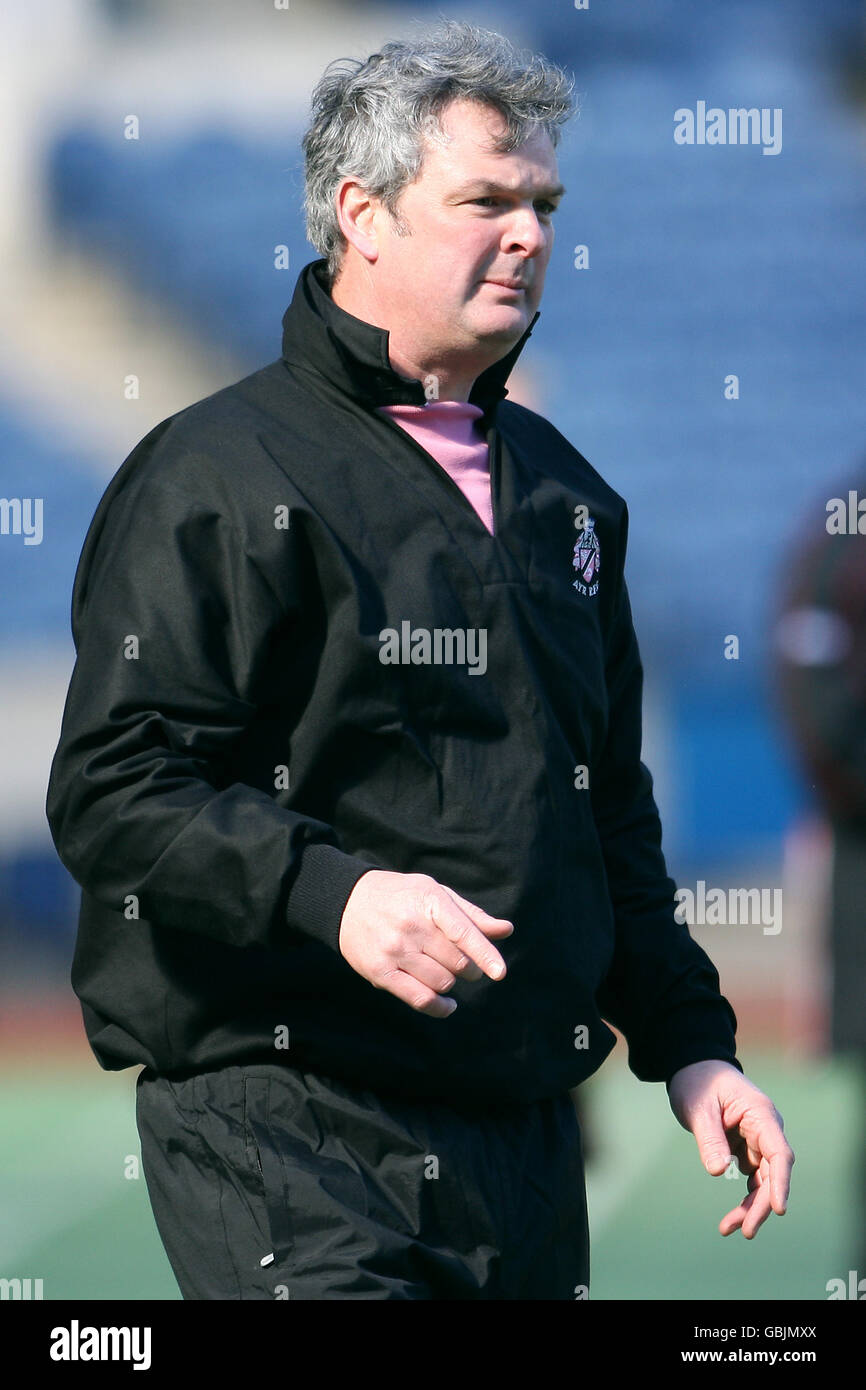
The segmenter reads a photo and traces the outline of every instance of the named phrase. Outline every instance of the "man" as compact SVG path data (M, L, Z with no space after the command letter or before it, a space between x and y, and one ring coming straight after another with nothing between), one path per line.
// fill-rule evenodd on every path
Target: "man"
M104 1068L141 1064L137 1111L146 1179L158 1226L185 1298L564 1299L587 1296L589 1256L580 1134L568 1090L594 1072L615 1044L603 1016L625 1033L635 1075L668 1084L672 1106L715 1175L736 1155L751 1191L719 1228L752 1237L771 1209L784 1212L792 1156L772 1102L744 1078L735 1054L735 1020L709 959L677 922L649 773L640 761L641 668L624 579L626 504L547 420L506 400L505 382L536 321L561 197L553 144L573 109L566 75L494 34L450 22L321 79L305 141L308 233L324 258L304 267L285 317L282 359L156 426L109 484L84 546L72 606L77 658L49 789L48 815L60 856L84 888L73 976L92 1047Z

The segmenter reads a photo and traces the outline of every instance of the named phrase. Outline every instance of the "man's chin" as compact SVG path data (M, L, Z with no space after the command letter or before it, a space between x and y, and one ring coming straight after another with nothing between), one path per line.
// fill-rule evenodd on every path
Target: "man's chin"
M480 344L501 345L505 352L521 338L532 318L523 307L503 305L494 311L486 310L484 314L473 318L471 326Z

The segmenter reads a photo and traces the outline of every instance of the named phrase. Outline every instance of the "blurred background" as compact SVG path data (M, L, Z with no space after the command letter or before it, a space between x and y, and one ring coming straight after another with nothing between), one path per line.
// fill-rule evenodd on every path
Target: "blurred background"
M810 578L829 500L866 481L866 6L854 0L598 0L502 0L461 6L296 0L7 0L0 26L0 279L4 291L0 353L1 498L43 500L42 536L0 501L0 699L0 1277L42 1279L44 1299L179 1298L149 1210L134 1120L135 1070L103 1074L89 1050L69 974L80 892L54 854L43 805L74 653L69 620L72 579L86 529L108 480L141 437L165 417L280 356L281 320L302 266L319 255L304 238L301 141L311 88L331 59L363 56L440 14L475 21L545 53L574 72L582 108L557 152L565 197L539 322L509 392L550 419L629 502L628 580L646 673L644 758L654 773L669 869L680 886L782 890L781 931L754 922L692 925L737 1012L745 1073L775 1099L798 1157L789 1212L748 1243L715 1230L745 1185L704 1175L693 1140L672 1118L663 1085L640 1085L627 1069L623 1042L578 1097L587 1132L594 1299L827 1299L827 1281L866 1275L863 1229L864 1046L833 1017L839 975L856 982L866 936L866 894L856 901L847 955L837 955L834 916L847 889L833 878L838 821L783 709L790 670L828 669L835 659L813 627L780 623L792 575ZM675 111L706 107L781 109L781 149L674 142ZM855 731L866 727L866 662L861 654L843 674ZM866 577L847 583L851 633L866 607ZM852 1005L863 1014L862 972Z

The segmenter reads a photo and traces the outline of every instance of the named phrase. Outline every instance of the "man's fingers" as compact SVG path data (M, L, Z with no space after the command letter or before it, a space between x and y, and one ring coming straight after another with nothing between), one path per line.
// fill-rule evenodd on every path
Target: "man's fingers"
M432 959L453 975L469 981L476 981L482 978L483 972L468 955L447 939L439 930L429 934L424 943L423 954Z
M463 910L449 889L445 894L431 893L425 897L424 906L425 917L450 941L481 968L485 975L493 979L501 979L506 973L505 963L499 952L473 920L470 913ZM512 925L504 920L491 918L487 913L481 915L491 924ZM471 904L466 904L476 915L482 911ZM425 950L434 949L425 945Z
M749 1209L747 1197L740 1205L727 1213L720 1223L719 1227L720 1233L724 1236L728 1236L741 1227Z
M756 1186L753 1180L754 1174L750 1179L748 1192L739 1205L727 1213L720 1223L719 1229L723 1235L728 1235L742 1226L755 1200Z
M755 1192L755 1199L751 1206L742 1228L743 1236L747 1239L752 1239L759 1229L769 1217L771 1210L769 1191L769 1186L766 1182Z
M477 927L487 935L492 936L508 936L514 931L514 925L510 920L492 916L477 905L462 897L446 885L442 885L450 896Z
M455 983L455 974L450 971L437 959L433 958L425 952L411 951L399 960L399 966L401 970L440 995L452 988Z
M743 1202L724 1217L719 1228L722 1235L728 1235L740 1227L745 1239L752 1239L772 1212L782 1216L786 1210L794 1155L784 1137L780 1119L775 1116L763 1124L757 1137L749 1142L742 1140L743 1149L739 1156L741 1172L745 1162L751 1172L749 1183L750 1190ZM771 1145L777 1145L774 1151L768 1152ZM737 1146L735 1142L732 1147L736 1152Z
M786 1212L792 1170L795 1160L795 1156L784 1134L784 1122L780 1113L774 1107L769 1136L763 1131L760 1137L762 1150L769 1163L769 1186L772 1209L781 1216Z
M750 1239L754 1236L761 1225L767 1220L771 1210L770 1201L769 1175L767 1165L762 1165L761 1169L754 1174L750 1180L751 1191L747 1200L749 1204L747 1214L742 1226L742 1233L745 1238Z
M443 997L410 974L398 968L391 968L370 982L377 988L385 989L417 1011L436 1018L446 1018L456 1009L456 1001L448 997Z
M766 1181L759 1183L755 1174L756 1184L740 1205L725 1216L719 1226L721 1234L727 1236L740 1227L744 1238L752 1239L760 1227L767 1219L770 1213L769 1185Z
M786 1143L783 1150L775 1154L769 1159L770 1169L769 1185L770 1189L772 1209L779 1215L783 1215L787 1208L787 1201L790 1189L791 1169L795 1160L794 1154Z
M483 971L472 961L464 955L460 955L460 965L455 967L454 973L471 982L475 982L483 978Z
M487 935L510 935L514 925L506 919L495 918L426 875L405 875L371 869L359 879L345 907L340 930L340 951L350 966L377 988L386 990L415 1010L442 1019L456 1009L456 1000L441 996L460 979L477 982L485 975L496 981L506 974L505 960Z
M727 1170L731 1160L731 1150L722 1121L721 1109L715 1098L711 1104L703 1107L692 1116L691 1128L697 1144L701 1160L708 1172L715 1176L719 1176Z
M747 1155L761 1171L767 1190L767 1199L773 1211L780 1215L785 1213L790 1187L790 1179L795 1157L785 1137L781 1115L771 1105L769 1114L762 1114L756 1127L744 1122L740 1127L748 1133Z

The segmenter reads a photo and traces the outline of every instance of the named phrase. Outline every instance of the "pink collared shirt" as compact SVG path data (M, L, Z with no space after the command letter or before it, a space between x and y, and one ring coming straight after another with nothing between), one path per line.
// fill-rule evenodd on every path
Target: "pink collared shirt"
M485 436L477 424L484 412L480 407L465 401L428 401L424 406L402 405L375 407L378 411L391 417L434 457L458 485L492 535L494 528L490 487L489 452Z

